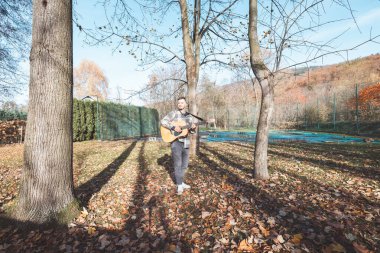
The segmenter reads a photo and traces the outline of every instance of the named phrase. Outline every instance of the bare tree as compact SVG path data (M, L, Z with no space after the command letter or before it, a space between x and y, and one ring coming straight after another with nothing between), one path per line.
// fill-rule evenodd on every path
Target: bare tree
M221 117L222 109L225 107L226 101L223 97L223 91L222 87L217 87L216 82L209 79L206 74L201 80L200 84L199 101L199 105L202 110L204 117L213 124L214 128L220 123L217 119Z
M276 83L276 76L281 70L303 64L330 54L337 54L351 50L365 43L373 41L379 36L372 37L360 44L352 48L339 50L332 44L341 34L335 35L330 39L321 42L305 39L306 32L316 32L332 22L338 22L342 20L333 20L322 22L320 18L328 3L330 9L332 5L336 5L347 10L348 15L355 21L349 1L332 0L330 1L314 0L310 1L305 0L284 2L275 0L265 1L249 0L249 28L248 32L250 52L250 64L255 77L261 88L261 107L256 137L254 160L254 169L255 178L261 179L265 179L269 178L267 161L268 139L269 128L273 110L274 100L274 90ZM305 52L304 59L294 62L287 56L286 52L291 50L295 51L302 50ZM264 61L261 45L264 45L266 49L272 52L272 61L269 63ZM264 28L262 36L259 34L258 30L259 25ZM261 13L257 12L260 8Z
M141 96L148 105L153 107L159 111L159 115L165 115L169 112L175 107L177 102L177 98L185 95L186 91L186 86L183 80L184 70L173 66L165 69L165 67L154 69L149 77L149 81L145 88L141 92Z
M27 57L29 46L31 19L32 0L2 0L0 3L0 102L6 98L11 96L19 89L21 85L26 83L27 77L20 71L19 63Z
M53 1L33 1L33 10L32 49L30 53L30 66L29 103L28 121L25 140L23 173L16 214L16 219L41 223L57 219L62 216L74 200L73 175L72 165L73 151L72 140L73 136L72 127L73 62L72 49L72 0L55 0Z
M84 97L89 95L96 96L101 100L105 100L108 95L108 79L100 68L95 62L87 60L83 60L77 68L74 68L74 96L80 99Z
M242 40L247 39L246 28L246 17L234 11L239 0L194 0L189 2L185 0L172 1L166 0L155 0L133 1L120 0L116 1L104 1L108 23L98 25L99 34L95 35L88 30L80 27L91 39L95 38L96 43L110 43L118 37L117 46L120 50L122 45L131 45L130 53L137 58L141 59L142 65L159 64L183 64L186 71L186 80L190 112L194 114L198 113L196 93L201 67L207 64L232 64L235 55L243 50L239 45ZM191 153L195 154L197 137L192 135ZM139 9L143 10L141 16L144 17L138 20L131 13L136 13ZM177 17L178 23L169 23L173 16ZM181 46L176 46L172 41L181 41ZM113 12L108 13L109 9Z

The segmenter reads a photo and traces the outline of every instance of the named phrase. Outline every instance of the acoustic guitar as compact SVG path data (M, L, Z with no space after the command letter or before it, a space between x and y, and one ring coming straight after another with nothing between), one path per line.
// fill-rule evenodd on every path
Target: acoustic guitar
M192 126L188 126L185 121L181 120L177 120L179 121L173 121L172 124L173 126L177 126L181 128L182 131L181 132L177 132L173 130L169 129L166 128L162 126L160 127L161 135L162 138L164 142L166 142L170 143L176 140L181 137L185 137L188 135L190 127Z

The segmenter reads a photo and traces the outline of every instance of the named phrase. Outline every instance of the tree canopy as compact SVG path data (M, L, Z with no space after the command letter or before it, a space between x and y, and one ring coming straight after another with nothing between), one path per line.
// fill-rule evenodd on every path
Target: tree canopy
M32 0L2 0L0 3L0 102L6 98L11 96L19 89L21 85L26 83L27 79L22 73L20 69L20 62L28 56L30 46L31 24Z

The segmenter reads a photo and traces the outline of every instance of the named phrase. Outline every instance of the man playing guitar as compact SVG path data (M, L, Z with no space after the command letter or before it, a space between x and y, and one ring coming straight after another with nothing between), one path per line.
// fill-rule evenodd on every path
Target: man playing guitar
M181 195L185 189L189 189L191 187L189 185L185 184L183 179L186 168L187 169L189 161L189 147L190 141L188 133L193 134L196 128L195 121L191 114L186 111L187 103L185 97L181 97L177 99L177 110L171 112L167 115L161 120L161 125L166 128L170 129L173 135L178 136L175 140L171 142L171 148L172 156L175 172L175 176L177 187L177 191L178 195Z

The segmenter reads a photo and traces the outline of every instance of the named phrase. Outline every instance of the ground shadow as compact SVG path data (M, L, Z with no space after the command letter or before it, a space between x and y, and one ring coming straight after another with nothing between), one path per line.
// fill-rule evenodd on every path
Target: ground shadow
M237 163L231 160L231 159L243 161L243 163L249 163L250 161L238 157L230 154L222 153L219 149L218 151L211 149L207 147L203 147L203 149L211 153L228 166L232 166L234 168L249 174L253 171L248 169L241 165L237 166L236 167ZM364 210L366 206L372 206L379 209L380 205L378 202L365 198L362 196L354 195L348 191L343 188L338 190L344 194L339 197L341 201L343 200L349 202L355 202L358 206L359 202ZM316 189L321 188L329 188L330 186L313 179L300 175L295 172L288 171L280 167L275 167L269 168L288 175L301 181L305 187L308 186L316 187Z
M175 174L172 160L171 156L167 154L165 154L165 155L157 159L157 164L164 167L167 172L169 175L174 184L176 184L175 178Z
M94 194L100 191L102 187L106 184L117 171L124 162L128 157L136 145L137 141L135 141L125 150L111 163L102 171L91 179L85 183L76 188L75 192L77 197L81 202L83 206L88 206L89 201Z
M97 224L90 225L96 231L92 233L88 233L89 225L76 223L74 227L51 224L53 226L29 223L25 223L32 229L24 230L19 229L14 225L16 221L6 217L0 216L0 225L5 224L0 231L0 251L13 252L127 252L171 252L172 246L176 244L183 253L191 252L191 245L179 235L173 234L170 224L170 219L168 213L168 207L163 204L168 193L166 191L150 192L149 184L150 170L147 158L144 153L146 143L143 142L139 151L138 160L139 161L137 180L133 190L133 204L128 207L128 213L126 222L122 229L107 229ZM100 190L103 185L108 181L130 154L137 144L134 142L111 164L86 184L78 187L77 191L82 192L89 191L89 195L82 195L82 199L89 200L92 194ZM150 228L162 226L166 236L162 236ZM135 230L143 228L143 235L138 237Z
M167 217L167 210L163 204L164 192L149 192L148 187L149 176L150 172L149 167L146 161L145 152L145 148L146 142L143 142L143 143L139 152L138 162L139 160L138 174L132 197L133 203L128 208L128 217L122 230L122 231L126 232L130 239L135 241L136 245L132 244L136 248L124 248L124 250L128 249L132 252L137 248L138 252L151 252L152 249L161 251L167 247L171 243L182 246L180 246L182 253L190 252L191 247L184 241L172 234L170 227L170 221ZM150 230L153 226L157 227L162 226L166 236L161 237L159 234L155 234ZM170 167L170 155L165 155L159 159L165 168ZM160 225L152 224L154 221L158 221ZM146 219L146 213L148 217Z
M130 216L124 226L124 230L128 230L129 231L134 232L136 228L138 228L140 224L139 224L141 220L144 215L144 198L147 193L147 177L149 173L145 159L144 155L145 147L146 142L144 141L140 149L138 159L139 165L138 169L138 173L133 192L132 198L133 202L128 209L128 213Z
M202 150L198 158L211 170L217 171L220 175L224 175L228 183L234 187L236 192L248 199L253 199L258 212L264 213L265 215L274 217L278 216L278 211L287 206L287 202L283 199L277 198L275 194L271 194L265 190L260 188L249 182L240 178L239 176L228 170L223 168L216 162L209 158L209 154L204 152L205 150L202 146ZM294 207L288 218L279 219L278 221L282 226L286 227L289 233L301 233L305 235L309 234L311 229L316 232L321 231L330 224L327 222L334 219L334 216L320 217L323 219L290 219L294 214L298 217L303 217L307 216L307 213L303 212L301 208ZM318 245L312 240L304 239L304 241L310 248L315 249L319 248L328 241L332 239L342 244L347 249L353 252L352 243L346 239L342 230L337 229L331 233L332 238L324 238L325 242ZM298 204L300 207L309 205L309 203L305 203L301 199ZM207 170L203 170L204 174L208 173Z
M295 159L299 161L308 163L318 167L322 169L329 169L340 172L344 172L354 176L364 177L370 179L380 181L380 170L376 170L376 168L366 167L360 166L356 166L340 163L339 161L335 161L337 158L337 154L342 155L344 154L348 157L352 157L354 154L345 153L341 151L337 150L333 152L330 150L328 153L327 151L305 145L290 144L291 147L299 150L299 152L304 153L307 151L312 152L320 156L326 157L328 159L319 159L308 157L295 153L287 153L272 149L274 147L279 146L286 149L287 145L281 144L277 144L274 146L269 147L268 154L288 159ZM234 142L229 145L245 148L253 152L254 148L253 146L246 145L239 143ZM363 157L368 158L367 154L362 156ZM326 149L326 146L323 147Z
M325 168L340 172L344 172L354 176L364 177L370 179L380 181L380 171L376 171L375 169L371 168L362 167L349 165L340 163L335 161L324 159L324 160L307 157L302 156L294 154L289 154L282 152L273 150L269 150L268 153L274 155L285 158L291 159L295 159L299 161L309 163L313 165L321 168Z
M205 146L202 146L203 149L211 153L215 156L220 160L226 164L226 165L231 166L237 169L245 172L248 174L253 174L253 169L251 169L247 168L242 165L231 160L227 158L228 157L212 149Z

